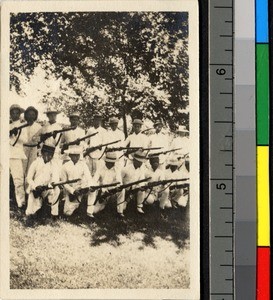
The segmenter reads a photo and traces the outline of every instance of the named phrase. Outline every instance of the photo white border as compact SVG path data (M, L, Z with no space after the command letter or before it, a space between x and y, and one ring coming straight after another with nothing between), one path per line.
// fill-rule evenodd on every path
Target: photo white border
M199 19L198 0L141 0L135 1L131 0L101 1L97 0L85 1L3 1L1 7L1 111L0 120L1 126L0 130L1 134L0 154L1 160L1 203L0 208L1 230L1 250L0 297L4 299L165 299L200 299L200 209L199 205L200 199L200 180L199 157L200 140L199 132ZM9 148L9 94L9 48L10 43L9 14L19 12L42 12L119 11L158 11L189 12L189 70L190 140L190 252L190 289L65 289L34 289L9 289L9 275L10 265L9 252L9 203L8 199L9 185L9 162L8 158Z

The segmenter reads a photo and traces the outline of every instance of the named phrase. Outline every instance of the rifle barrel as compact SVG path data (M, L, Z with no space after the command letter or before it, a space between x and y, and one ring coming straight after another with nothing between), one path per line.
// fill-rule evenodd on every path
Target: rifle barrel
M78 181L82 179L78 178L77 179L69 180L56 183L53 183L52 186L55 187L61 185L72 183L78 182Z
M83 155L84 157L90 153L95 151L103 147L107 147L106 146L114 144L119 142L122 140L117 140L109 143L103 144L102 144L95 146L94 146L87 148Z
M147 178L133 182L126 184L125 184L120 187L125 188L126 188L134 185L137 184L145 182L151 179L151 177L149 177Z

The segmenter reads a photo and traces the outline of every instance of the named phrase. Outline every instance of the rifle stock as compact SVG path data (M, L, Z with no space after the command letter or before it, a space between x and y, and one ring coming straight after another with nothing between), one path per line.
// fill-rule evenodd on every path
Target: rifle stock
M96 146L90 147L86 149L83 155L84 157L97 150L99 150L103 148L101 147L106 147L106 146L114 144L119 142L122 140L117 140L109 143L103 144L101 144Z
M62 152L63 154L64 150L68 149L69 145L70 146L76 145L82 141L84 141L84 140L94 136L97 134L98 134L98 132L94 132L96 133L93 133L89 135L87 135L81 138L79 138L71 142L63 144L61 152Z
M78 182L76 181L82 180L79 178L77 179L64 181L56 183L52 183L48 185L39 186L34 190L32 191L35 198L39 198L44 191L55 188L55 187L65 185L63 184L68 184Z
M18 127L14 127L14 128L10 130L9 134L10 136L16 133L16 131L20 130L26 127L30 126L30 124L26 123Z
M111 189L111 191L108 191L110 192L103 194L105 195L101 195L101 198L99 202L101 202L106 198L112 195L132 186L138 184L145 182L151 179L151 177L150 177L148 178L147 178L133 182L126 184L121 185L118 187Z
M149 154L149 157L159 156L159 155L163 154L163 155L173 152L183 149L181 148L175 148L177 149L173 149L165 151L154 153Z

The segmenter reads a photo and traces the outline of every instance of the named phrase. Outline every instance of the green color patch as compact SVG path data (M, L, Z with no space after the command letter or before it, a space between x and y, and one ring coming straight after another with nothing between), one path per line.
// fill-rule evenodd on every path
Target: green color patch
M257 115L256 119L257 125L256 123L257 129L257 145L269 145L269 44L256 44L256 103Z

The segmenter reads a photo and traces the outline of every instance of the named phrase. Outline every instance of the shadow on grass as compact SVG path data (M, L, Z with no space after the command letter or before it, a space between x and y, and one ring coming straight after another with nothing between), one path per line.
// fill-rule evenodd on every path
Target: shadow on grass
M163 217L157 202L152 206L144 206L145 215L138 214L136 210L136 204L132 200L129 204L125 213L125 219L118 219L113 213L115 211L115 207L114 203L110 203L100 215L98 215L95 221L96 229L92 236L91 245L94 246L100 245L104 243L109 243L115 246L121 245L120 239L120 235L130 236L131 234L138 233L143 233L143 247L148 246L156 248L155 238L159 237L163 239L171 241L181 248L185 245L185 241L189 238L189 208L179 208L166 210ZM94 224L91 224L90 228L94 230ZM141 246L139 250L143 249Z
M10 201L10 217L17 220L27 227L48 226L59 226L60 222L68 222L80 227L86 228L86 234L91 236L90 246L99 246L105 243L118 247L122 244L120 237L123 236L129 237L135 233L139 233L143 234L142 245L138 250L142 250L147 246L156 248L155 238L159 237L172 242L180 248L184 247L185 243L189 238L189 204L186 208L166 209L163 216L157 202L151 206L144 206L145 215L137 213L136 208L136 204L133 200L129 203L125 212L125 218L121 219L116 216L116 206L114 202L108 203L105 209L96 215L94 221L86 220L86 201L84 200L82 204L68 220L64 220L62 214L64 201L59 202L61 219L57 221L53 221L50 216L50 206L44 205L32 221L29 223L25 216L23 211L19 212L14 201Z

